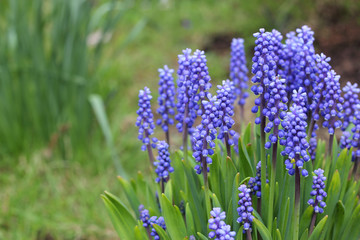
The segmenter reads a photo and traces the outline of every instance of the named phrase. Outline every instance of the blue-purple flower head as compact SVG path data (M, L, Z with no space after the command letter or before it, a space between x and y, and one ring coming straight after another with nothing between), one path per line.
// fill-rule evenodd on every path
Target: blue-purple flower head
M250 178L248 184L252 194L255 195L256 195L257 198L260 198L261 196L261 161L259 161L256 167L256 176ZM268 179L266 179L266 182L268 182Z
M324 100L320 104L321 115L324 117L323 127L327 127L329 134L334 134L336 128L340 128L342 124L343 113L342 112L343 108L342 103L345 101L341 95L340 81L339 83L340 76L336 74L334 70L331 70L325 79L326 87L324 91L323 90Z
M146 149L148 144L149 145L150 144L154 149L156 146L157 139L155 138L151 138L152 133L153 134L155 126L153 118L153 114L151 110L151 104L150 102L152 98L149 88L145 87L144 90L140 90L139 93L139 99L138 104L139 108L137 111L138 116L137 118L136 125L139 129L138 134L138 139L142 141L143 144L141 148L144 152Z
M208 221L209 225L209 229L211 230L208 236L209 238L217 240L234 240L234 238L236 234L233 230L232 232L231 229L230 225L226 225L224 221L226 217L226 213L225 212L221 212L221 208L213 208L213 210L209 212L211 216Z
M244 233L248 230L252 230L251 226L254 218L253 214L253 210L250 193L252 191L243 184L237 189L240 191L239 196L240 199L238 203L239 207L238 206L237 211L239 216L237 220L238 223L242 223L244 227L243 233L244 231Z
M343 106L344 112L343 124L341 128L342 131L345 131L346 129L353 120L354 118L355 110L356 106L360 103L359 98L360 89L358 87L358 83L352 84L348 81L346 85L343 89L344 95L344 102Z
M204 112L202 115L202 119L200 124L196 128L193 134L192 134L194 146L193 156L200 165L195 166L196 173L200 174L205 166L203 166L203 158L207 164L211 164L212 160L210 156L214 154L215 142L217 132L216 127L219 121L217 108L216 103L216 99L212 97L208 92L209 100L203 100ZM207 167L206 171L209 171L209 167Z
M184 121L189 129L192 127L196 117L196 112L193 107L194 103L192 100L193 98L193 92L192 88L193 82L191 78L191 69L194 58L191 53L191 49L183 50L183 54L178 56L179 68L177 72L178 77L177 82L177 101L178 101L176 105L178 114L177 112L175 118L178 122L176 126L180 133L183 131L183 127Z
M307 141L307 135L306 131L307 123L307 117L304 112L302 107L294 103L290 108L285 119L282 123L282 125L285 131L285 149L282 153L282 155L287 155L288 157L285 161L285 165L287 170L290 175L294 175L295 171L295 166L301 169L302 175L306 177L308 174L307 170L303 169L305 162L309 161L310 158L307 153L307 149L310 147Z
M325 189L325 183L326 177L324 176L324 172L325 171L320 168L316 170L314 170L315 176L313 176L313 182L312 189L313 189L310 194L312 198L309 199L308 204L314 207L315 214L316 213L320 213L320 214L324 212L324 208L326 207L326 203L324 202L324 198L326 198L327 194L324 189Z
M266 89L275 78L276 74L278 57L275 52L276 47L275 46L278 40L274 37L272 32L267 32L266 33L264 29L260 29L259 32L253 35L257 38L255 41L255 50L253 59L252 72L254 75L252 78L252 82L256 84L251 87L252 92L259 97L255 101L255 105L252 109L252 113L257 113L259 108L261 104L265 104L263 97L266 91ZM260 117L255 120L256 125L260 123Z
M262 113L267 117L269 121L264 130L266 133L270 133L273 128L276 127L276 131L275 131L269 135L269 141L265 144L265 148L269 149L273 143L278 142L278 136L283 137L284 135L282 130L278 131L278 127L286 116L287 106L288 99L286 90L285 79L281 79L280 77L276 77L274 81L269 84L268 91L264 95L265 100L267 104Z
M235 123L233 119L234 113L234 86L233 82L228 80L224 80L221 85L216 86L218 87L216 99L217 103L216 104L218 112L219 123L217 127L219 127L218 139L224 139L228 134L228 144L231 145L235 144L232 138L235 134L235 131L231 129Z
M193 62L191 66L191 79L193 83L192 87L193 103L194 110L196 110L198 116L202 116L201 101L206 98L206 93L211 87L211 82L210 84L211 79L209 75L207 64L207 60L204 51L198 50L196 50L193 55Z
M146 209L145 209L143 205L140 205L138 209L139 209L140 216L140 220L143 222L143 226L146 228L148 228L150 225L150 218L149 211Z
M174 171L173 166L172 168L171 163L169 149L169 145L164 141L159 141L157 145L158 153L157 161L153 163L156 168L155 171L157 173L158 177L156 178L156 182L159 183L160 181L167 182L169 178L169 174Z
M153 224L155 224L159 226L165 230L166 230L166 227L164 219L162 216L158 217L156 216L152 216L149 221L150 221L150 223L152 227L151 232L151 236L155 237L154 238L154 240L160 240L160 237L153 226Z
M167 132L170 125L174 125L174 120L172 117L175 113L175 92L174 79L172 75L174 71L173 69L169 69L166 64L163 69L158 69L160 78L159 83L159 94L158 101L159 107L156 112L162 117L157 120L157 124L162 126L163 131Z
M353 121L354 126L351 130L352 134L351 145L354 149L353 152L353 162L355 159L355 157L360 157L360 105L358 104L357 103L356 108Z
M235 88L235 97L238 96L239 98L238 104L240 105L244 105L247 97L249 96L249 94L246 90L248 89L248 78L247 76L248 70L246 66L246 60L244 46L244 40L240 38L234 38L232 41L231 45L231 49L230 72L230 79L234 82Z

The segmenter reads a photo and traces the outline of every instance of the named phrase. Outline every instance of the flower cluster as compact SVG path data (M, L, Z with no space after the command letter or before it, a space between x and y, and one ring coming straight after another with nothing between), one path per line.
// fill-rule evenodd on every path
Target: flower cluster
M169 150L169 145L164 141L160 141L157 145L158 153L159 154L157 158L158 161L154 162L154 166L156 167L155 173L156 172L158 176L156 179L156 182L159 183L160 181L167 182L169 178L169 173L173 172L174 170L171 166L170 154L168 148Z
M250 178L248 184L252 194L256 195L257 198L260 198L261 196L261 161L259 161L256 167L256 176ZM265 181L268 182L268 179Z
M340 76L336 74L334 70L331 70L325 79L326 85L323 95L324 101L320 104L321 114L324 118L323 127L327 127L329 134L334 134L336 128L340 128L342 123L341 119L343 118L342 109L343 109L342 104L344 100L341 95L340 81L339 83Z
M234 82L235 88L235 93L239 98L238 104L240 105L244 105L246 98L250 95L246 91L248 88L248 78L247 76L248 70L246 66L246 60L244 46L244 40L240 38L234 38L232 41L231 45L231 49L230 72L230 79Z
M172 75L174 71L173 69L169 69L166 64L163 69L158 69L160 78L159 83L159 92L158 103L159 107L156 112L162 117L155 122L162 127L163 131L168 132L169 125L174 125L174 120L171 116L175 115L175 91L174 80Z
M244 228L243 232L245 233L248 230L252 231L251 224L253 221L254 217L252 214L253 210L250 193L252 191L243 184L237 189L240 191L239 196L240 199L238 203L239 207L237 209L239 217L238 216L237 222L239 223L243 223Z
M150 225L150 218L149 211L146 209L145 209L143 205L140 205L138 209L139 209L140 216L140 220L143 222L143 226L146 228L148 228Z
M265 144L265 148L269 149L273 143L278 142L278 135L283 138L283 134L281 130L279 131L278 127L286 115L288 98L287 99L287 95L285 83L285 79L281 79L280 77L276 77L274 81L269 84L268 91L264 96L265 100L267 104L262 113L267 117L269 121L264 130L266 133L270 133L271 130L274 129L273 133L269 135L269 141Z
M324 191L325 187L325 182L326 178L323 174L324 172L325 171L320 168L316 170L314 170L315 176L313 176L313 186L312 184L313 191L311 191L310 195L316 199L311 198L310 200L309 198L308 204L314 207L315 214L316 213L323 213L323 208L326 207L326 203L322 200L327 197L327 193Z
M223 80L222 85L218 85L217 96L216 95L217 102L216 104L218 112L219 122L216 127L219 127L218 139L225 139L229 145L233 145L235 143L231 137L235 136L235 131L231 129L235 122L232 118L234 114L234 99L233 95L234 91L234 87L233 82L227 80Z
M234 231L231 231L231 227L224 222L225 217L226 219L226 214L225 212L221 212L221 208L213 208L213 209L210 213L211 217L208 221L209 225L209 229L211 230L208 236L209 238L217 240L221 240L225 239L230 240L234 240L234 238L236 234Z
M147 146L151 144L151 145L154 149L156 146L157 139L155 138L150 139L150 136L153 134L155 126L151 109L151 105L150 101L152 98L149 88L145 87L144 90L140 90L139 93L139 99L138 103L139 109L137 110L138 118L137 116L136 126L139 127L138 138L138 139L142 141L143 144L141 148L144 152L146 150Z
M278 39L274 37L272 32L267 32L266 33L264 29L260 29L259 32L253 35L257 38L255 41L255 50L253 59L252 72L255 75L252 77L252 81L255 85L251 87L252 92L259 97L255 101L255 105L252 109L252 113L257 113L260 107L265 107L265 101L264 96L271 81L275 80L277 65L276 61L278 57L274 50L277 40ZM255 123L260 124L261 120L260 118L256 118Z
M286 155L289 157L285 160L285 165L288 172L292 176L295 172L295 166L302 169L301 174L306 177L308 174L307 170L303 168L305 162L309 161L310 158L307 154L307 150L309 147L307 140L306 128L307 126L307 117L303 110L301 106L294 103L290 108L290 110L282 123L285 130L285 139L283 139L285 144L285 149L282 153L283 156Z
M347 82L346 86L342 89L344 93L344 105L343 103L344 114L343 123L341 129L343 131L345 131L349 124L353 121L355 112L356 105L360 104L359 97L360 90L357 83L353 84L349 82Z
M194 110L196 110L198 116L201 116L202 114L203 109L201 107L201 103L203 99L204 101L206 97L206 93L211 87L210 79L211 81L211 79L208 72L207 62L206 57L204 51L196 50L193 55L193 62L191 66L191 72L192 90L193 102Z
M166 227L165 222L163 217L152 216L149 221L150 221L151 227L152 225L151 232L151 236L155 237L154 238L154 240L160 240L160 237L153 226L153 224L155 224L159 226L165 230L166 230Z
M199 175L205 167L204 164L206 165L206 170L208 173L209 169L207 165L212 163L212 160L210 156L214 154L213 148L215 147L214 139L215 141L217 132L216 127L219 121L217 108L216 103L216 99L210 96L210 93L208 93L209 97L209 101L203 100L202 104L204 108L204 112L202 116L201 124L197 126L192 136L193 138L194 149L193 156L200 165L195 166L195 170Z
M177 85L178 86L177 91L177 99L178 101L176 107L178 112L174 118L179 122L176 126L180 133L183 131L183 124L185 123L188 128L192 127L196 117L196 113L193 108L192 93L192 87L193 83L191 77L191 66L194 60L191 54L191 49L183 50L183 54L178 56L179 60L178 59L179 67L177 72L178 76Z

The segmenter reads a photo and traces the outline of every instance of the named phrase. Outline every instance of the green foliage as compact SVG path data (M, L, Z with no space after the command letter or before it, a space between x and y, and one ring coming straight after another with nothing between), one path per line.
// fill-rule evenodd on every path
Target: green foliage
M247 184L250 176L255 176L253 170L257 161L254 149L258 147L251 144L250 124L245 131L243 137L239 139L240 152L231 159L224 156L223 145L218 141L209 174L209 196L205 194L201 175L196 175L193 167L195 162L189 153L188 162L182 159L182 152L178 151L172 154L172 161L175 171L170 176L170 180L167 184L165 194L160 195L159 188L152 179L140 182L135 179L128 182L121 178L123 194L125 194L132 209L131 213L132 219L128 221L133 223L138 217L138 204L143 204L153 213L153 205L148 203L149 199L156 199L155 192L143 199L144 192L137 189L145 185L150 189L157 189L159 196L159 201L161 209L161 214L165 220L167 228L165 232L161 231L163 237L174 239L184 239L192 235L202 239L207 239L208 230L207 226L208 218L208 209L205 205L208 197L211 201L212 207L219 207L227 213L226 223L230 225L233 231L237 232L237 239L247 239L242 233L242 227L237 221L238 188L240 184ZM327 165L325 169L334 169L327 172L333 176L327 176L326 187L328 194L326 200L327 206L323 214L317 214L316 223L312 233L309 233L310 223L314 212L313 208L306 203L310 196L312 181L312 176L301 179L301 188L303 192L301 196L300 221L297 226L299 233L299 239L339 239L342 235L346 235L348 239L358 239L360 235L355 223L360 217L360 206L356 197L358 183L352 179L344 178L344 175L348 176L351 157L345 150L333 161L326 160L323 153L319 154L313 163L309 162L305 164L305 168L309 171L313 169L312 164ZM272 189L268 183L262 190L261 213L254 211L253 231L252 235L256 240L258 232L263 239L291 239L295 230L293 225L294 191L294 177L288 175L287 171L277 171L282 174L276 174L276 183ZM111 214L112 218L123 211L124 216L129 217L129 211L121 204L117 203L110 207L106 205ZM264 221L270 209L269 196L270 191L274 193L273 217L271 227ZM118 223L121 219L113 220L114 225L118 232L135 228ZM107 201L111 201L114 197L105 192L102 197ZM257 198L252 196L254 209L259 209ZM284 168L282 156L276 164ZM272 167L267 167L268 175L272 174ZM137 222L136 226L140 228L143 222ZM178 206L185 206L182 213ZM320 143L317 151L323 151ZM119 206L115 211L112 206ZM249 171L244 171L244 166ZM160 214L157 210L155 215ZM246 139L245 144L242 139ZM278 150L282 152L282 147Z

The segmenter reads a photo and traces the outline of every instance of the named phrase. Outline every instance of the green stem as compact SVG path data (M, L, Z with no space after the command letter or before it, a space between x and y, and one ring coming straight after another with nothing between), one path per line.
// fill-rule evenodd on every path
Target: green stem
M272 229L273 218L274 202L275 189L276 175L276 168L277 156L278 142L277 140L274 144L273 142L272 155L272 163L271 170L270 189L269 204L268 209L269 207L268 216L268 228L271 229ZM278 126L276 125L275 124L273 134L276 136L278 136Z
M300 170L296 165L295 172L295 205L294 210L293 233L293 240L298 240L299 238L299 229L300 211Z

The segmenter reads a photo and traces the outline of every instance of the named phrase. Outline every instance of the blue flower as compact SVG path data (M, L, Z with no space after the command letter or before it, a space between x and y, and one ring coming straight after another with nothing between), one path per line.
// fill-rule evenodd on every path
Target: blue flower
M235 134L235 131L231 129L235 122L232 117L234 116L234 109L233 105L234 101L234 83L228 80L224 80L221 85L216 86L218 87L216 99L216 103L219 121L218 122L217 127L219 127L218 139L227 139L228 145L233 145L234 143L232 138Z
M342 136L340 140L340 146L343 150L345 148L350 149L352 146L354 149L352 153L352 161L356 161L355 160L356 157L360 157L360 104L356 104L354 108L355 108L355 112L353 115L352 123L355 125L351 128L351 132L345 131L344 131Z
M226 214L225 212L221 212L221 208L214 208L212 209L214 210L210 211L211 217L208 221L209 225L209 229L214 230L209 233L208 237L212 239L213 238L216 240L226 240L224 239L230 240L234 240L234 238L236 234L234 231L231 231L231 227L224 222L225 217L226 219Z
M267 88L270 84L275 78L277 70L277 63L278 57L275 51L276 47L275 46L278 40L278 39L274 37L273 33L269 32L265 32L265 29L260 29L259 32L253 35L257 38L255 41L255 50L253 59L252 72L255 75L252 77L252 81L255 85L251 87L252 92L259 97L255 101L255 105L252 109L252 113L257 113L260 106L261 107L265 107L265 102L264 95L267 90ZM255 123L260 124L261 120L260 118L256 118Z
M346 129L353 120L355 116L354 117L356 105L360 103L358 93L359 95L360 90L357 83L353 84L349 83L348 81L346 85L343 89L344 95L344 105L343 103L344 114L343 123L341 129L343 131L347 130Z
M138 138L138 139L142 141L143 145L142 144L141 150L145 151L148 145L152 144L151 145L154 149L156 146L157 139L155 138L150 138L154 131L155 126L151 109L151 105L150 101L152 98L149 88L145 87L144 90L140 90L139 93L139 99L138 103L139 109L137 110L138 118L137 116L136 126L139 127Z
M202 119L200 124L196 128L192 136L192 141L194 145L193 157L194 157L196 161L201 164L195 167L196 172L199 174L204 170L203 162L207 165L212 163L212 160L210 156L214 154L215 140L217 132L216 127L218 124L219 120L218 116L218 112L216 104L216 99L212 97L210 93L208 93L209 100L203 100L202 103L204 107L204 112L202 115ZM206 167L206 171L208 172L210 168Z
M156 167L155 173L156 172L158 176L156 179L157 184L161 181L167 182L169 178L169 173L173 172L175 170L171 166L170 154L168 150L169 146L165 141L160 141L157 145L158 153L159 154L157 158L158 161L154 162L154 166Z
M314 189L310 192L311 197L315 197L314 199L312 198L309 199L308 204L314 207L315 214L316 213L320 213L320 214L324 212L323 208L326 207L326 203L322 200L327 197L327 193L324 191L325 187L325 182L326 178L323 174L324 172L325 171L320 168L316 170L314 170L315 176L313 176L313 182L312 189Z
M146 228L148 228L150 225L150 218L149 211L146 209L145 209L143 205L140 205L138 209L139 209L140 216L140 220L143 222L143 226Z
M269 141L265 144L265 148L269 149L273 143L278 142L278 136L283 136L282 130L279 131L278 127L281 123L284 118L285 118L287 109L287 104L288 100L287 95L285 83L285 79L280 79L279 76L269 84L268 91L264 96L266 104L267 103L262 113L267 117L269 121L264 130L266 133L270 133L271 130L274 129L273 133L269 135Z
M194 59L191 53L191 49L183 50L183 54L178 56L179 68L177 72L178 76L177 83L178 88L177 89L177 101L178 101L176 105L178 114L177 112L175 118L178 122L176 126L180 133L183 131L183 124L186 124L187 128L191 128L193 126L196 116L196 112L193 107L193 89L192 91L193 82L191 78L191 69Z
M253 214L253 210L250 193L252 191L243 184L237 189L240 191L239 196L240 199L238 203L239 207L237 209L239 217L238 216L237 222L243 224L244 228L243 232L245 233L248 230L252 231L251 224L252 223L254 218Z
M160 237L153 226L153 224L155 224L159 226L165 230L166 230L166 227L164 219L162 216L158 217L156 216L152 216L150 219L150 223L152 227L151 230L151 236L155 237L154 238L154 240L160 240Z
M235 93L239 98L238 104L240 105L244 105L246 99L249 95L250 94L246 91L248 88L248 78L247 76L248 70L246 66L246 60L244 46L244 40L240 38L234 38L232 41L231 45L231 49L230 72L230 79L234 82L235 88Z
M306 126L307 128L307 117L304 111L303 107L294 103L290 108L290 110L282 123L282 125L285 131L285 149L282 153L283 156L287 155L288 157L285 161L285 165L287 170L290 175L294 175L295 171L295 166L302 169L301 174L306 177L308 174L307 170L303 169L305 162L309 161L310 158L307 153L307 149L310 147L307 141Z
M191 107L196 111L198 116L201 116L202 114L203 109L201 107L201 102L206 99L206 93L211 87L210 79L211 81L211 79L208 72L207 62L206 57L204 51L196 50L193 55L193 62L191 66L191 72L192 90L193 102Z
M321 111L321 116L324 117L323 127L327 127L329 134L334 134L336 128L340 128L342 124L341 120L343 116L342 111L343 109L342 104L344 100L341 95L340 81L339 83L340 76L336 74L334 70L329 71L325 80L326 87L323 92L323 100L325 101L320 102L319 107Z
M260 198L261 196L261 161L259 161L256 167L256 176L250 178L248 184L252 194L255 195L256 195L257 198ZM267 184L269 182L267 178L266 180Z
M163 69L158 69L160 78L159 83L159 94L158 101L159 107L156 112L162 117L155 122L161 126L164 132L168 132L169 126L174 124L174 120L171 116L175 115L175 91L174 80L172 75L174 71L173 69L170 69L165 65Z

